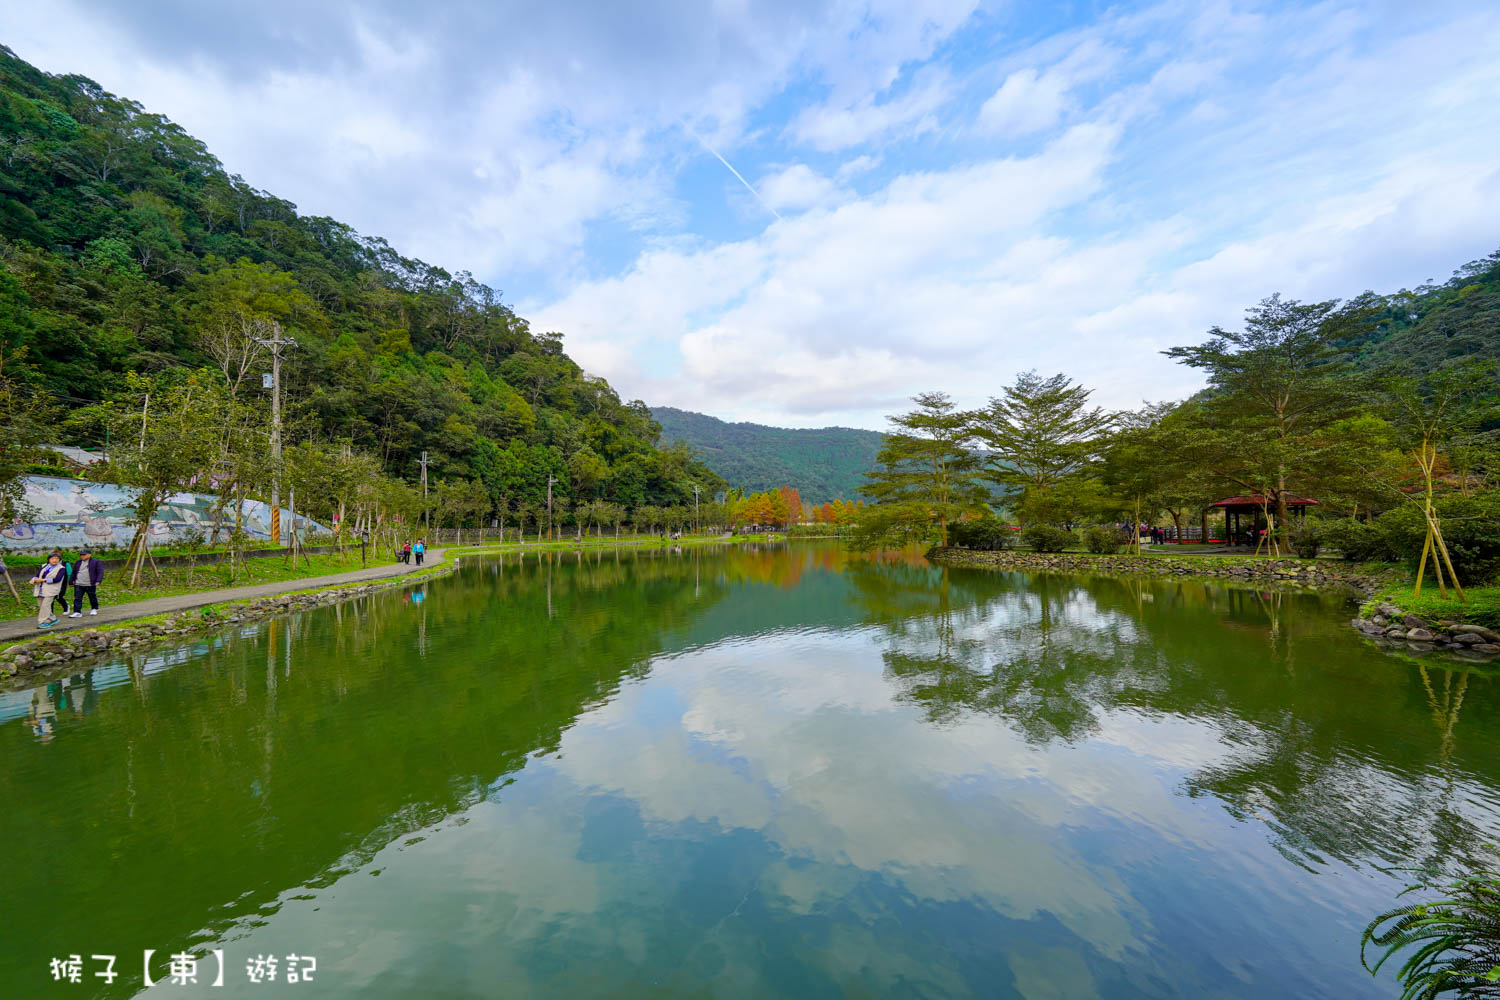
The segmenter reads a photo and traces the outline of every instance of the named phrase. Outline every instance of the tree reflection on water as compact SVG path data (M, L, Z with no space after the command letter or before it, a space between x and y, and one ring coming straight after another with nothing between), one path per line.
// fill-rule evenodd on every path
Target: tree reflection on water
M1405 661L1380 654L1343 629L1339 597L1235 589L1210 584L1013 574L871 563L849 570L862 609L885 631L885 671L901 698L939 726L975 714L994 716L1033 744L1085 742L1098 735L1106 718L1121 713L1145 719L1180 718L1209 727L1223 751L1213 759L1191 762L1181 787L1187 795L1216 797L1235 818L1264 823L1279 851L1302 866L1315 866L1327 858L1381 865L1474 863L1490 856L1484 845L1499 837L1494 789L1500 781L1495 732L1496 684L1467 667ZM1460 716L1480 720L1466 731Z

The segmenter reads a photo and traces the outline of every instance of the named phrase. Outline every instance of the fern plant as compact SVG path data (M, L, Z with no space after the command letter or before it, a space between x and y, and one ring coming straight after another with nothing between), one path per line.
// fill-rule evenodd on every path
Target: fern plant
M1404 889L1400 896L1418 892L1437 892L1440 898L1400 906L1372 919L1361 939L1361 962L1374 975L1394 955L1415 947L1397 973L1403 989L1399 1000L1436 1000L1443 997L1468 998L1500 998L1500 874L1484 870L1455 879L1439 871L1417 870L1422 880ZM1367 954L1372 948L1381 953L1372 967Z

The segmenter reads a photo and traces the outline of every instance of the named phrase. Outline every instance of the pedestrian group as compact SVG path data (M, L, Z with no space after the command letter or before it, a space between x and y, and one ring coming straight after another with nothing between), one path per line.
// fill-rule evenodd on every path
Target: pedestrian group
M99 607L97 592L105 574L103 563L93 557L89 550L82 550L76 563L66 562L60 552L52 552L46 562L29 581L33 595L38 601L38 629L50 628L59 622L58 607L71 618L82 618L84 597L90 605L89 615L97 615ZM66 593L69 586L73 588L73 605L70 613Z

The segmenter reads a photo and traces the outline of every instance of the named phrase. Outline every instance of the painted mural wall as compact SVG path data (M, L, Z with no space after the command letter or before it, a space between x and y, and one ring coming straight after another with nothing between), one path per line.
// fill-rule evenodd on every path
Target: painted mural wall
M0 549L25 552L88 547L99 549L128 547L134 532L129 492L112 485L55 477L35 476L26 478L27 500L39 511L33 522L16 522L0 527ZM213 531L213 496L184 493L175 495L158 508L148 530L152 543L159 545L196 531L206 537ZM252 540L269 540L270 506L262 501L245 501L243 528ZM298 516L298 526L303 531L328 531L323 525ZM289 524L290 512L282 507L283 526Z

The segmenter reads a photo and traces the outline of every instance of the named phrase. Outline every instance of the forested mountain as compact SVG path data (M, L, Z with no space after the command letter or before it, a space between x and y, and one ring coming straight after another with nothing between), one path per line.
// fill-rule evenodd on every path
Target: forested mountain
M661 426L663 441L684 441L714 471L735 487L755 492L788 485L797 489L804 500L817 504L836 499L854 500L865 481L864 474L873 467L884 436L879 432L839 427L812 429L786 429L744 422L732 424L704 414L667 407L652 407L652 415Z
M98 446L104 433L88 404L111 399L119 410L130 372L167 381L190 369L219 369L234 391L265 406L259 375L269 359L229 357L277 330L296 342L284 365L290 441L341 443L376 457L389 474L414 480L423 451L430 454L432 477L481 481L495 502L540 502L552 475L563 498L608 500L628 506L690 503L693 482L710 491L724 484L682 448L658 448L659 431L644 403L623 401L603 379L588 376L564 352L560 334L535 332L490 289L463 271L453 272L402 255L381 238L360 235L335 219L300 215L292 204L227 173L205 146L171 122L81 76L42 73L0 46L0 377L55 400L56 441Z
M1500 359L1500 250L1488 257L1463 265L1445 284L1430 284L1384 296L1365 295L1356 300L1374 310L1376 322L1372 331L1354 340L1353 360L1358 368L1374 369L1392 365L1406 369L1432 369L1467 359Z

